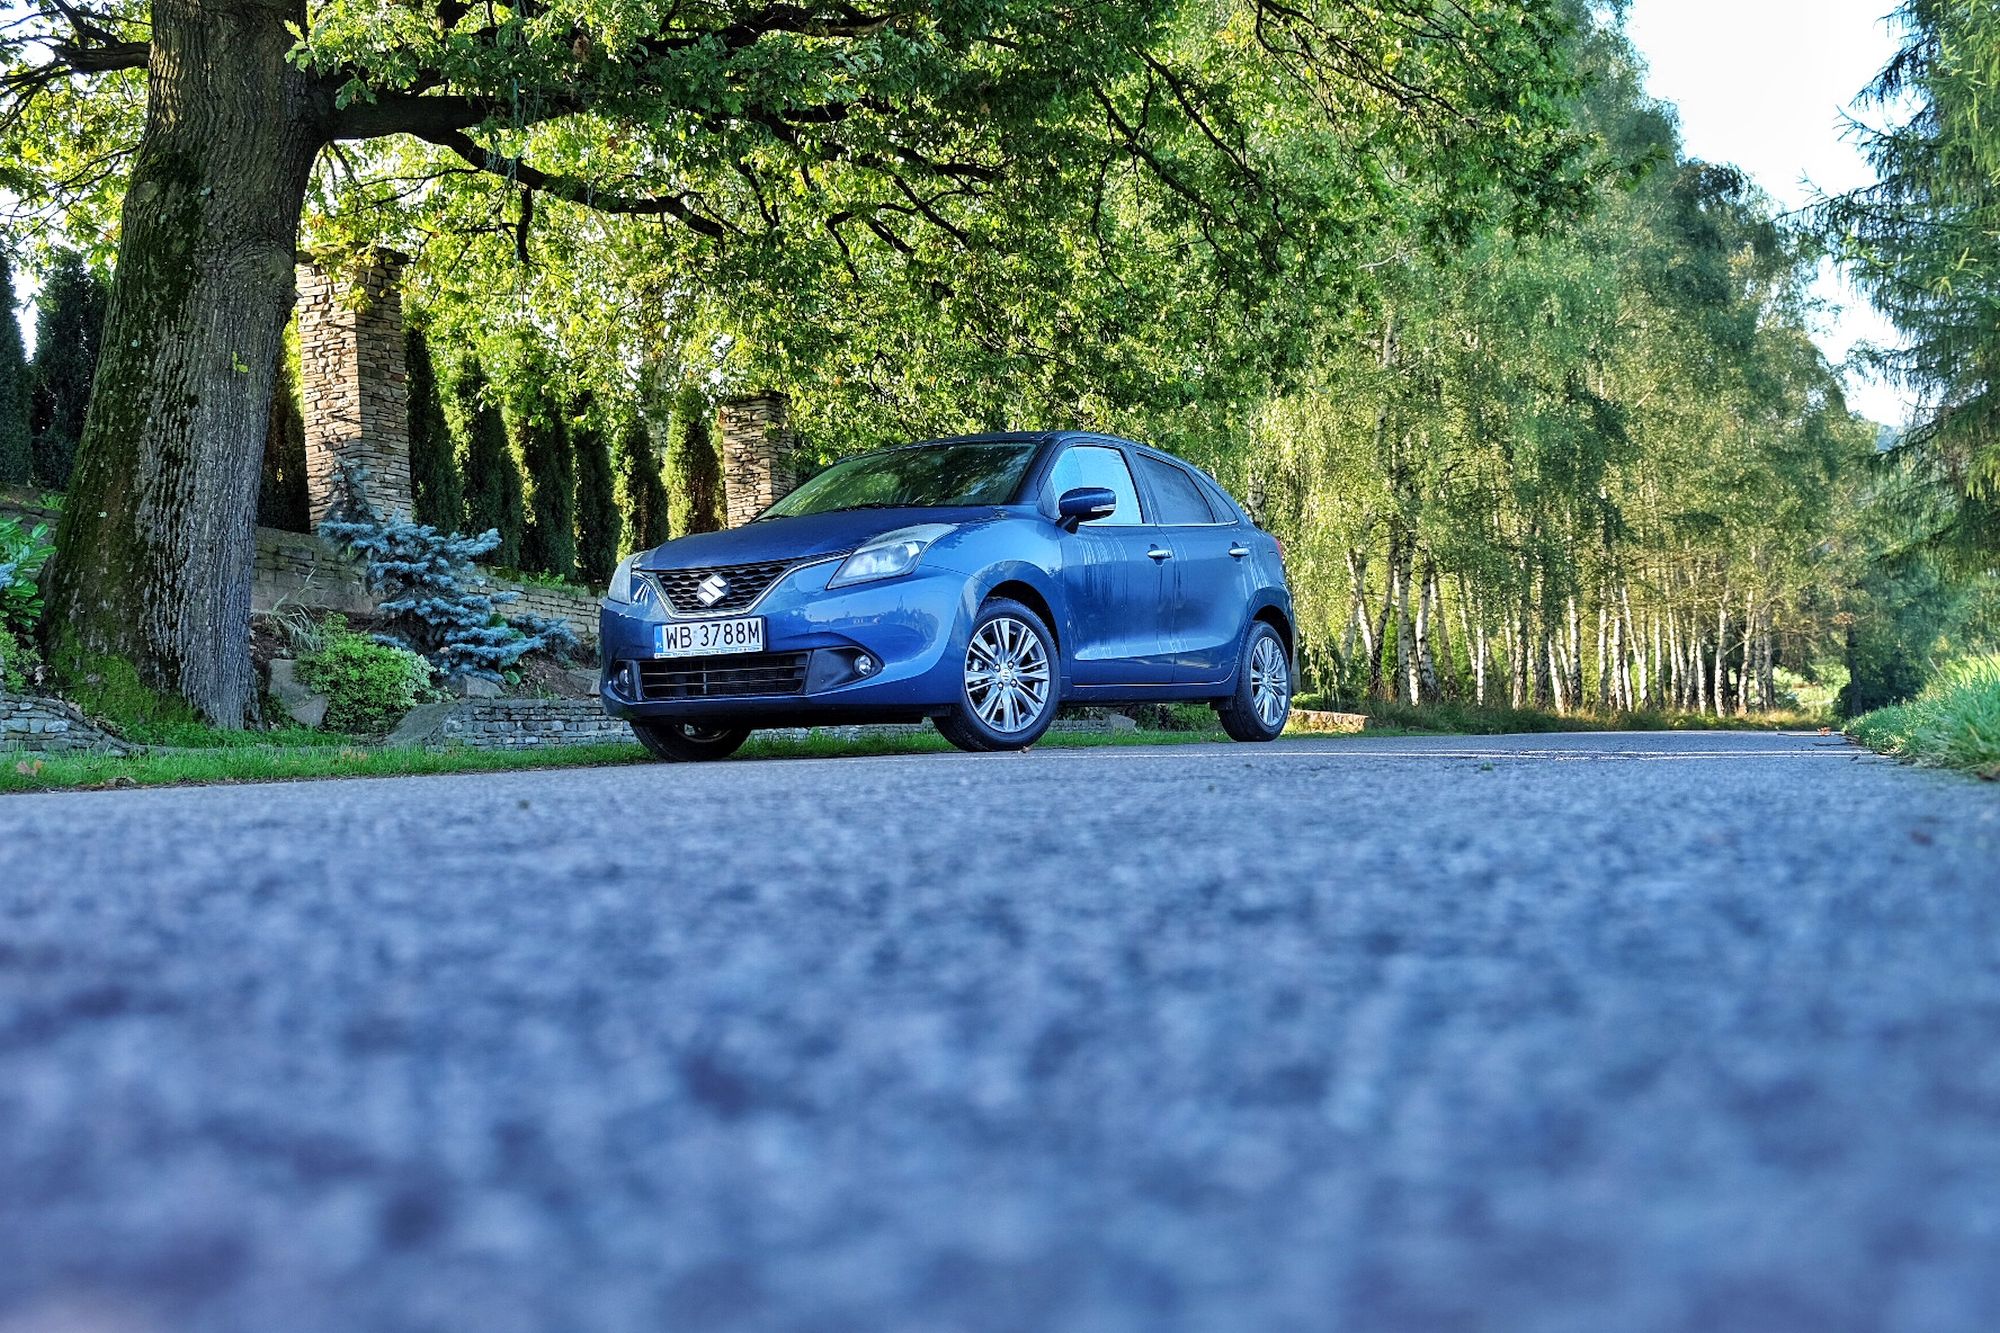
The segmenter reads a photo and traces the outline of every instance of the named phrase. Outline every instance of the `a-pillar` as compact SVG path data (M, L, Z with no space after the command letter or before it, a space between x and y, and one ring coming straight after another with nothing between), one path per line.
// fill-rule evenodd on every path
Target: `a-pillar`
M386 518L408 519L413 513L404 328L399 279L407 258L392 252L376 251L344 264L315 258L300 266L297 277L309 514L315 528L337 504L340 465L351 462L366 468L365 493L376 512Z

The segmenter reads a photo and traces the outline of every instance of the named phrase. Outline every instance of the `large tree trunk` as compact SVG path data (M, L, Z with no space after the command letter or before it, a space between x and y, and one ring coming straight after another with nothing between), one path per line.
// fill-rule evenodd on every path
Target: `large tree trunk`
M311 163L324 141L325 108L314 82L284 61L295 40L286 24L305 22L302 3L155 0L146 123L125 196L120 245L100 360L50 580L47 617L52 663L78 696L116 712L150 712L160 696L178 696L216 726L241 726L256 700L248 644L255 505L277 347L292 303L296 232Z

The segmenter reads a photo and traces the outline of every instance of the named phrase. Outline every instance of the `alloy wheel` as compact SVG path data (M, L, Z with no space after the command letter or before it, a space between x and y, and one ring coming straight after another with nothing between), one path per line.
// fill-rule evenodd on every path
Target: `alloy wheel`
M1050 701L1051 675L1048 654L1039 634L1023 621L1002 614L980 625L969 642L965 665L965 695L982 721L999 733L1010 734L1027 730L1039 719Z
M1259 718L1266 727L1276 727L1284 720L1288 705L1290 685L1290 673L1281 646L1274 637L1264 636L1258 641L1253 650L1250 663L1251 698Z

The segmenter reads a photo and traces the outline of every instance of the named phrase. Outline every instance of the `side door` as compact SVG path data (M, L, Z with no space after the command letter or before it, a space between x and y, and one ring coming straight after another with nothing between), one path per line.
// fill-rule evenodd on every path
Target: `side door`
M1078 487L1106 487L1119 498L1114 513L1061 536L1062 565L1060 576L1071 622L1069 638L1073 682L1080 686L1169 684L1174 671L1167 617L1168 560L1150 554L1161 549L1157 532L1147 521L1125 451L1109 444L1075 443L1066 446L1053 465L1044 487L1044 508L1052 514L1060 494Z
M1176 684L1214 684L1226 681L1235 668L1250 592L1250 551L1233 514L1219 513L1198 480L1178 463L1142 452L1136 457L1164 543L1172 550L1168 596L1174 651Z

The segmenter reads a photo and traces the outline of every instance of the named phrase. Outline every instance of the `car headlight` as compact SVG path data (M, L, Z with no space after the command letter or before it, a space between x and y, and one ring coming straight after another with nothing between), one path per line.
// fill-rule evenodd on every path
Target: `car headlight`
M929 545L954 530L949 524L923 524L883 533L858 548L844 560L826 586L832 588L904 575L914 568Z
M635 553L621 561L616 568L606 595L608 601L628 604L638 600L638 594L646 585L634 574L639 555Z

